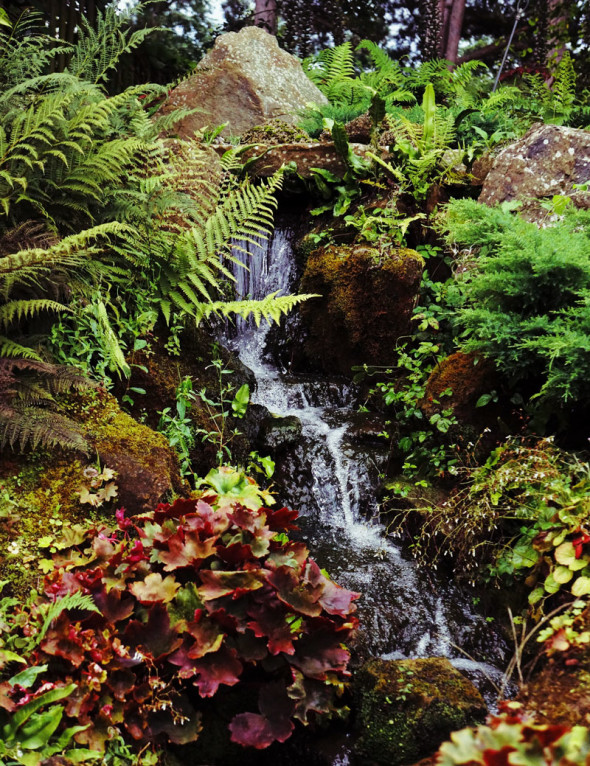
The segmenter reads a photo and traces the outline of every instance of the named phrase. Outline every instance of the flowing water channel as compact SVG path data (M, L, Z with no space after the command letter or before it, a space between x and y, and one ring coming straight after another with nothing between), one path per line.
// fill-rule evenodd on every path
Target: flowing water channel
M377 495L380 471L387 456L382 440L377 439L374 415L359 413L359 393L349 381L312 375L291 375L277 363L272 341L274 333L265 322L258 326L240 319L226 342L256 377L256 388L251 399L279 418L296 417L301 425L301 436L289 446L276 453L277 473L285 493L281 500L300 511L301 530L314 558L341 584L363 595L357 603L361 623L359 644L364 654L392 658L445 656L485 689L486 677L499 682L506 648L483 616L475 611L470 596L418 569L399 543L388 537L378 519ZM260 298L274 291L292 293L297 277L289 230L277 228L271 241L260 247L249 246L253 253L234 252L249 268L235 268L238 297Z

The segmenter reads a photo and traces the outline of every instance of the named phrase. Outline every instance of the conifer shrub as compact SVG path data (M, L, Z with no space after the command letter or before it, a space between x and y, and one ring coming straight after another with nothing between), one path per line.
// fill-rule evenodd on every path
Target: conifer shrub
M224 468L211 472L200 496L159 505L153 512L128 518L123 509L117 511L114 528L99 524L69 532L54 556L54 568L45 578L42 597L23 607L10 598L9 609L0 610L6 627L0 639L0 661L16 660L33 669L35 682L27 693L4 680L0 685L0 716L17 715L21 706L49 689L64 689L62 728L76 726L75 742L94 751L103 751L108 740L122 735L139 749L149 743L165 741L182 744L198 738L204 701L244 681L244 710L235 715L229 726L232 742L261 749L291 736L296 719L305 725L319 714L335 712L346 680L349 654L344 645L356 623L353 602L357 595L334 584L310 557L304 543L290 541L286 533L293 528L297 511L264 508L273 499L242 473Z
M590 402L587 381L590 374L590 213L567 209L562 217L541 228L512 213L510 204L493 209L470 200L456 200L447 207L442 222L448 241L464 252L457 278L464 302L455 310L455 321L463 350L476 352L492 359L504 378L511 394L519 393L536 418L536 425L542 428L551 413L559 413L565 426L572 408L587 407Z

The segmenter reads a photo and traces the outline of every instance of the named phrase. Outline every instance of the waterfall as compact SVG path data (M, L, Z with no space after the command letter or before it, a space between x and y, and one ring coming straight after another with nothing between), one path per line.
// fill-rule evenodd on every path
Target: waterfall
M358 414L358 393L350 382L313 375L291 375L273 360L268 323L257 328L253 321L239 320L227 342L256 376L257 386L252 399L277 416L297 416L302 426L300 441L281 456L280 472L289 504L300 511L300 523L313 556L341 585L360 592L361 641L367 652L389 658L445 656L472 675L499 675L493 663L501 663L504 650L501 640L492 640L490 628L484 617L475 612L469 598L456 589L427 575L388 537L378 519L376 495L385 458L385 449L364 443L355 436L359 418L371 416ZM249 252L235 251L234 256L248 268L233 264L239 298L260 298L276 290L283 294L292 293L297 274L288 230L278 228L271 241L262 246L242 245ZM466 659L459 647L467 647L472 659Z

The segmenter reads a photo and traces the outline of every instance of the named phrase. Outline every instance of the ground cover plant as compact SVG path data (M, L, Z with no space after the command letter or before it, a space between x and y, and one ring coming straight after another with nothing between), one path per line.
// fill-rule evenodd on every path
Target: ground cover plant
M314 563L304 545L287 539L297 513L286 509L270 510L271 497L240 472L225 468L210 472L200 496L158 506L152 513L129 518L120 509L115 527L99 524L73 531L59 550L39 596L24 605L11 597L3 599L0 657L4 666L1 697L2 725L25 750L49 754L54 737L63 744L72 740L89 750L101 753L115 734L122 736L137 749L155 741L188 742L198 738L203 702L244 681L256 694L230 722L231 739L241 745L262 748L289 737L296 721L306 724L320 714L337 712L350 654L343 645L355 627L354 594L334 584ZM50 704L31 724L39 728L34 741L30 730L18 732L26 719ZM16 662L25 668L19 675L10 672Z

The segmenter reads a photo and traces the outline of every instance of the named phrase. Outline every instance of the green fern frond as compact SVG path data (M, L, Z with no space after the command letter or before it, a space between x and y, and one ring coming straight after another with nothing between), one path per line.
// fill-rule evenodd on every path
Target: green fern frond
M331 86L336 82L353 79L355 75L354 58L352 44L348 41L331 49L326 49L315 56L304 60L303 67L307 75L326 96Z
M34 638L35 645L39 645L44 638L52 623L65 611L75 610L91 612L100 614L100 611L91 596L79 590L62 596L58 596L54 602L41 608L44 613L43 622L38 632Z
M34 449L40 445L50 447L59 446L86 452L88 448L87 442L81 434L76 431L76 425L69 419L62 415L51 410L33 406L14 405L9 410L5 405L0 405L0 449L9 446L13 449L18 448L22 451L26 448Z
M114 2L102 12L97 10L96 28L92 27L85 18L81 19L78 35L78 40L72 51L68 68L71 73L80 79L94 83L106 81L108 72L115 68L122 55L136 49L154 29L142 29L131 33L129 26L130 14L142 8L142 4L122 13Z
M553 99L556 106L562 113L570 110L575 100L576 76L571 55L569 51L565 51L555 73L553 88Z
M16 321L31 318L43 311L62 311L67 310L65 306L52 300L44 299L33 299L29 300L19 300L11 301L0 306L0 327L6 327Z
M297 305L311 298L320 296L316 294L311 294L280 296L275 292L258 301L251 300L235 301L220 301L199 304L196 313L197 324L213 315L229 318L236 314L244 319L253 317L257 327L263 319L270 323L274 322L278 324L283 316L287 314Z
M35 360L41 362L41 356L32 349L19 343L12 339L4 336L0 336L0 357L25 359L26 360Z

